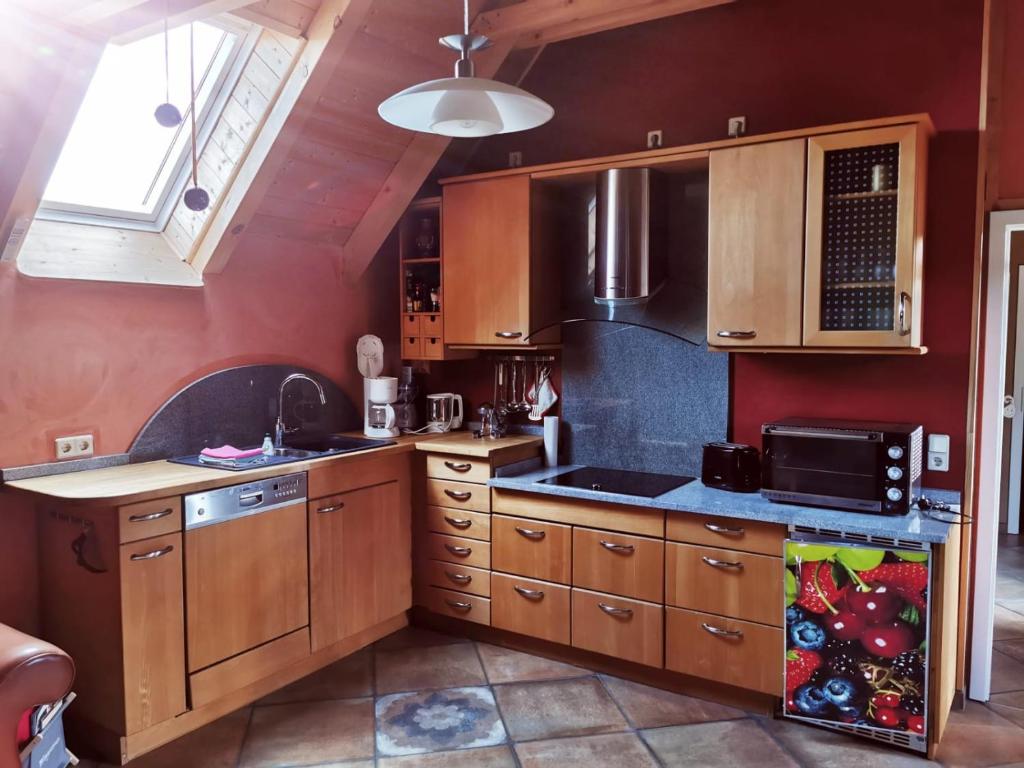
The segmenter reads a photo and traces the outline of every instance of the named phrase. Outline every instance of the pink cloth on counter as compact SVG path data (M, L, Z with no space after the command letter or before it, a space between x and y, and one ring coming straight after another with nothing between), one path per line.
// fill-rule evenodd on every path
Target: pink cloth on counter
M200 455L212 458L221 459L235 459L248 458L262 454L262 448L257 448L241 450L229 445L225 445L217 448L206 448L201 451Z

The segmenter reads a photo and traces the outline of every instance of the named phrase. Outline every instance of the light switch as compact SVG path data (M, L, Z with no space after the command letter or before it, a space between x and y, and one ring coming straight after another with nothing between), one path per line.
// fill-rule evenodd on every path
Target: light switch
M949 435L941 434L930 434L928 437L928 451L927 468L932 471L941 471L945 472L949 470L949 461L950 439Z

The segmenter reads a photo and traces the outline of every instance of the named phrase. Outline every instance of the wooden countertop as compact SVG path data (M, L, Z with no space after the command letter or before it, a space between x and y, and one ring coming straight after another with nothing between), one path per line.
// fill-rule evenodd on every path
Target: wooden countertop
M474 439L468 431L444 434L406 435L398 437L395 445L363 451L234 472L206 467L191 466L162 461L156 461L12 481L4 484L3 488L71 502L108 505L129 503L146 499L190 493L297 472L313 470L330 462L353 462L420 449L471 456L486 457L502 451L542 442L540 437L517 435L497 440Z

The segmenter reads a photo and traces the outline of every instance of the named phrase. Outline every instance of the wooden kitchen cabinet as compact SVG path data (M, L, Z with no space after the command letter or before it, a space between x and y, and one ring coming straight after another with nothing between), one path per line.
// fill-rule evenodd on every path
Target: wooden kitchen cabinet
M530 337L531 332L539 330L554 321L559 301L557 274L550 253L545 254L534 245L540 234L540 199L531 195L531 178L523 175L446 184L443 191L442 248L444 254L443 305L444 340L446 344L469 346L522 346L557 340L557 331Z
M924 123L814 136L808 140L806 249L803 345L818 347L919 347L921 343L921 311L927 132Z
M800 346L801 338L803 275L804 198L806 139L740 146L711 151L709 165L708 296L708 344L724 347Z
M324 648L395 616L411 606L411 568L410 517L408 509L402 502L403 494L399 481L392 481L308 502L309 525L311 633L313 651Z

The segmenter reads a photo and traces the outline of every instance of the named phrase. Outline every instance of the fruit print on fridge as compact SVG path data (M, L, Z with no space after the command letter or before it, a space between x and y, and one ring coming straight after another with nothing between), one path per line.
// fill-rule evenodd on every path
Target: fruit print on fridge
M927 548L907 549L887 548L807 535L785 541L785 716L923 752L927 749L927 684L929 621L930 552Z

